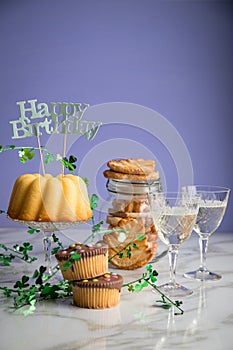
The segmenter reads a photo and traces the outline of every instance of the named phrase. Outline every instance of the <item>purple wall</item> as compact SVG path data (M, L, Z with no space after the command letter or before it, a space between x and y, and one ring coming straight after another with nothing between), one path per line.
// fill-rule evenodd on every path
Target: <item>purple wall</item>
M19 114L15 102L36 98L40 102L60 101L87 102L92 106L112 102L122 102L140 105L156 111L169 121L180 135L186 145L191 158L195 183L221 185L233 188L232 146L233 74L233 5L231 1L191 1L121 0L17 1L1 1L0 10L0 29L1 43L0 66L1 85L0 90L1 113L0 120L0 144L35 145L35 139L11 141L12 131L8 122L18 118ZM101 176L105 161L116 156L135 156L135 149L138 155L154 156L169 189L174 189L178 182L176 165L172 156L156 135L133 125L124 125L113 112L109 117L109 124L102 127L92 144L80 137L74 151L78 155L84 169L88 169L89 174L81 174L89 177L95 175L96 186L101 196L105 196L105 179ZM11 189L16 177L25 172L37 172L39 158L26 165L19 164L16 153L9 153L0 154L1 169L0 176L0 209L6 209ZM231 199L220 231L233 231L232 215L233 203ZM93 154L101 159L98 169L89 164L85 167L85 154ZM143 114L139 106L139 114L135 113L135 118L143 119L150 118L151 126L156 127L156 116ZM2 215L0 226L12 225ZM42 135L42 145L48 141L48 135Z

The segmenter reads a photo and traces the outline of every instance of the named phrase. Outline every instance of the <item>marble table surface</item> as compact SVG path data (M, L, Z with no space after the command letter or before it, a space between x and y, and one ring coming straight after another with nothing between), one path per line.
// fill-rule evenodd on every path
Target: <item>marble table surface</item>
M195 233L180 248L177 269L177 281L192 289L193 294L182 299L183 303L184 314L180 316L174 316L174 309L165 310L155 305L157 296L148 288L138 293L129 293L125 287L122 291L120 304L114 308L102 310L91 310L78 308L72 305L72 299L42 302L37 304L35 313L26 317L11 311L12 299L0 295L0 349L4 350L23 349L45 350L108 349L158 350L163 349L201 349L223 350L232 349L233 337L233 233L214 233L210 240L208 256L208 267L212 270L222 274L222 279L218 281L203 282L184 279L183 273L197 268L199 263L199 254L198 239ZM29 240L34 246L39 260L30 265L17 260L11 267L0 266L0 285L4 286L16 280L22 274L30 274L30 271L34 270L43 258L40 232L30 236L23 228L0 228L0 243L7 244L21 243ZM159 273L158 284L168 281L168 257L166 256L153 264ZM60 233L60 237L67 245L73 241L80 241L80 237L85 232L78 228ZM140 269L133 271L119 271L127 282L140 276L145 269ZM166 247L160 242L159 251Z

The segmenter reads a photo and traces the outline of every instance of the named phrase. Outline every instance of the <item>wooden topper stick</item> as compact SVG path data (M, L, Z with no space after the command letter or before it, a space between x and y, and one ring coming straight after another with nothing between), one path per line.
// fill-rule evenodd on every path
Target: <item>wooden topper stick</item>
M45 174L45 170L43 157L41 148L40 139L39 135L37 133L37 141L39 149L41 164L43 177Z
M65 158L66 154L67 137L67 134L64 134L63 141L63 151L62 158ZM64 176L64 168L65 168L63 163L62 166L62 176Z

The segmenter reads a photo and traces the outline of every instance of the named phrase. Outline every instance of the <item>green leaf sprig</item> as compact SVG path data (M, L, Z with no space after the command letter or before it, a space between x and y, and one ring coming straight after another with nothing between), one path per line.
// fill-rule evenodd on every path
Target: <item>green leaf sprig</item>
M25 164L28 161L26 160L30 160L34 158L35 154L33 151L34 151L34 148L28 149L30 148L25 147L18 151L18 154L21 162Z
M34 151L41 151L45 153L45 161L44 159L45 164L49 164L53 161L59 161L66 168L73 173L76 168L76 165L74 164L77 160L76 156L71 155L68 159L67 157L63 157L59 154L54 154L50 152L47 148L42 146L40 147L19 147L14 145L4 146L0 145L0 153L7 151L13 150L17 150L20 161L21 162L25 164L27 161L33 159L35 155Z
M50 283L50 280L58 273L59 269L58 263L53 269L51 275L45 275L46 267L41 266L37 269L35 269L31 277L26 275L23 275L20 280L16 281L12 289L5 286L0 286L0 289L6 297L14 296L14 309L15 311L23 308L23 315L27 316L33 313L36 309L36 303L40 301L51 299L65 298L71 295L71 283L68 281L61 281L57 284L53 282ZM54 255L57 249L64 249L62 243L57 236L53 234L54 243L57 245L53 253ZM25 249L25 251L17 247L17 251L18 250L22 251L25 255L31 248L26 241L21 247ZM9 250L10 248L2 244L4 250ZM29 281L35 281L31 284L29 284Z
M93 240L96 234L98 234L100 231L101 227L104 223L105 222L101 221L100 222L96 224L95 221L95 215L93 214L91 219L92 221L92 234L91 239ZM96 194L92 194L91 198L90 199L90 206L92 211L93 211L97 208L98 204L99 198Z
M76 170L76 165L74 164L77 160L78 159L74 156L72 154L69 158L69 160L67 157L63 157L60 161L62 165L63 164L69 171L74 172L75 168Z
M8 252L6 253L0 253L0 262L2 262L4 266L10 266L11 262L16 258L20 259L30 264L38 259L35 257L30 256L29 253L33 250L33 246L28 242L24 242L22 246L16 244L11 248L3 244L0 244L0 248L5 252Z
M56 245L52 250L51 254L54 255L60 250L64 249L64 247L62 243L59 239L55 234L54 232L52 235L53 241Z
M0 153L1 153L5 151L12 150L16 148L16 146L12 145L4 146L0 145Z
M112 259L117 256L121 259L126 258L131 258L133 248L134 249L139 249L139 248L135 242L134 243L135 239L135 238L129 242L116 253L110 257L109 257L108 261L111 262ZM137 240L141 241L142 240L145 238L145 235L139 235L136 239ZM127 233L127 231L123 230L122 230L126 235ZM113 231L117 231L115 230L110 230Z
M150 286L154 289L160 294L161 298L162 299L155 301L159 303L160 303L162 308L167 309L173 306L175 306L179 311L174 313L176 314L174 315L182 315L184 312L182 308L180 308L180 305L182 305L182 301L177 300L175 301L172 300L162 292L158 288L155 283L157 280L158 273L155 269L154 271L152 265L147 265L146 268L146 272L143 273L141 277L125 284L123 284L123 287L128 287L128 291L131 292L138 292L147 287Z
M99 198L96 194L92 194L91 198L90 199L90 206L92 210L96 209L98 205L98 202Z
M96 223L95 220L95 215L93 214L91 219L92 221L92 234L89 236L87 238L83 243L84 244L90 240L94 241L93 240L96 235L115 232L114 231L127 233L128 232L123 229L105 229L101 230L101 228L104 223L102 220L100 222ZM90 206L92 211L94 211L98 206L99 197L95 194L92 194L91 198L90 199Z
M28 231L26 231L30 234L38 233L41 231L39 229L35 229L30 227L28 227Z
M78 253L74 251L70 253L71 255L65 262L62 267L63 271L66 271L73 266L73 264L81 258L81 255Z
M22 312L26 316L34 312L36 308L35 304L40 301L52 299L65 298L71 296L72 290L70 281L61 281L56 284L52 283L51 284L49 280L57 273L57 269L54 270L53 274L49 276L45 275L46 267L40 265L39 269L36 269L31 277L24 275L22 276L21 280L17 281L13 287L13 288L4 287L0 287L0 288L5 296L9 297L14 294L14 310L17 310L23 307L27 306L27 309ZM28 283L31 278L35 281L31 285Z
M85 182L86 186L89 186L89 179L86 177L82 177L83 181Z

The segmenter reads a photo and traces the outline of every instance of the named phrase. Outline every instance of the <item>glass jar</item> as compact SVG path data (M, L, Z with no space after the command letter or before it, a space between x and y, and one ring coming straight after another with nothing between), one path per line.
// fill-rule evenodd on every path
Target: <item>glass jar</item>
M105 211L102 207L102 219L105 223L107 232L104 234L103 239L109 246L109 257L111 264L121 269L134 269L142 267L152 261L157 254L158 248L158 235L156 231L150 211L148 193L156 193L162 191L160 180L146 181L135 181L108 179L106 186L109 194L108 200L105 204Z

